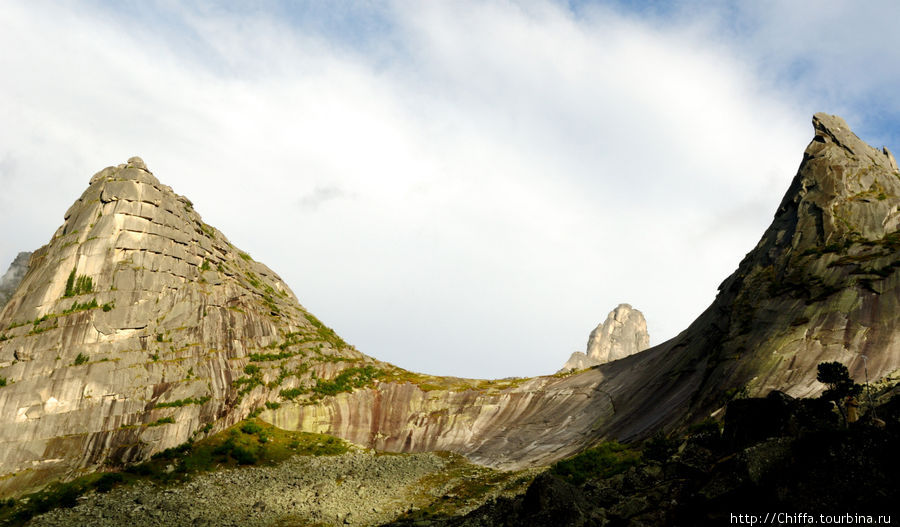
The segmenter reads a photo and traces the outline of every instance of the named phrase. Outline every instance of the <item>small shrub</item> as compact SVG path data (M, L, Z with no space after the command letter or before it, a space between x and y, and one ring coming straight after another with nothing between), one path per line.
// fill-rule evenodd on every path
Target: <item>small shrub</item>
M112 472L103 474L95 484L97 492L106 493L112 490L115 485L123 482L125 478L121 473Z
M307 391L306 389L298 387L294 388L281 390L279 393L280 396L285 399L292 400L301 395L306 393Z
M552 472L576 484L584 483L588 478L606 478L622 472L633 466L639 465L642 453L632 450L627 446L614 441L610 441L589 449L571 458L559 462L551 468Z
M175 419L171 415L167 417L161 418L147 425L149 427L153 427L160 426L166 424L175 424Z
M209 261L204 259L200 269L202 270L200 271L209 271L211 268Z
M110 311L115 307L115 303L104 303L102 306L102 310L105 312L109 312Z
M202 397L196 398L188 398L176 400L168 402L160 403L156 403L153 408L180 407L191 405L203 405L211 399L211 396L207 395Z
M243 252L239 252L239 255L243 260L248 261L252 261L252 257L247 253Z
M89 302L82 303L74 302L71 307L63 311L63 314L68 314L76 312L81 311L92 309L98 307L96 297Z
M643 449L643 455L645 458L663 462L668 460L676 451L680 442L676 439L670 439L661 432L644 442Z
M270 410L275 410L279 408L280 408L281 404L277 402L269 401L268 400L265 404L266 408ZM4 382L5 384L5 379Z
M74 364L75 365L81 365L86 363L89 361L89 357L81 353L79 353L75 359Z
M261 426L253 422L246 422L241 426L241 431L246 434L251 435L260 433L262 430Z
M7 385L7 378L4 377L0 377L0 387L3 387Z
M240 446L235 446L230 455L241 465L250 465L254 464L258 461L258 457L255 452L247 448Z
M850 378L848 368L841 363L836 361L820 363L817 367L817 380L827 386L820 397L821 399L834 402L837 406L846 424L847 421L847 415L844 408L847 400L859 396L862 391L862 386L856 383Z
M253 375L260 372L260 370L259 366L248 364L244 369L244 373L248 375Z

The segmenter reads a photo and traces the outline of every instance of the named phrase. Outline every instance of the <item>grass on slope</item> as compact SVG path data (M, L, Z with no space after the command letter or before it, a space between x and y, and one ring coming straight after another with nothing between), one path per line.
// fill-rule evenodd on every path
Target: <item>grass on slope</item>
M156 454L146 462L128 467L123 471L90 474L65 483L55 482L42 490L17 499L0 500L0 526L20 526L34 516L58 507L73 507L79 496L89 491L108 492L116 486L129 484L142 480L165 484L187 480L192 474L242 465L274 465L295 455L315 456L343 454L349 450L349 444L333 436L282 430L256 419L243 421L227 430L197 442L191 441Z

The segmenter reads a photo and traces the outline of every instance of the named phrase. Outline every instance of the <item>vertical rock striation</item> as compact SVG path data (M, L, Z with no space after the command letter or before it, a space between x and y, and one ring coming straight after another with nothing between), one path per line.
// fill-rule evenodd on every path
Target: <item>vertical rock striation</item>
M6 382L0 389L0 494L16 491L105 462L128 462L186 441L209 426L215 430L230 425L273 394L264 385L271 382L276 391L309 382L312 375L328 378L345 366L372 360L353 350L305 310L277 274L232 246L220 232L204 223L189 201L158 181L138 157L125 164L107 168L92 176L89 187L65 214L65 221L49 242L31 256L31 266L0 315L0 375ZM279 357L273 368L246 368L254 353L258 358Z

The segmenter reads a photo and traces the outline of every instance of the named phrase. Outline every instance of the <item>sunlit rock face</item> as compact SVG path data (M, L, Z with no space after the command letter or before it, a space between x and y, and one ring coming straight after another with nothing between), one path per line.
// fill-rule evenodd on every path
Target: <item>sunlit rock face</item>
M283 405L277 410L264 412L261 417L282 428L329 433L376 449L397 452L415 452L445 450L463 453L474 462L497 468L514 469L551 463L575 453L589 445L614 413L610 398L596 389L603 378L600 374L565 377L541 377L522 381L514 386L498 389L471 387L459 389L425 391L415 384L379 383L375 387L342 394L315 405Z
M287 369L303 359L308 371L283 376L278 384L297 385L314 373L326 378L342 365L371 361L336 338L322 338L321 324L301 307L291 291L274 272L233 247L219 231L203 223L190 201L160 183L137 157L125 164L104 169L91 178L89 187L65 214L65 220L47 245L34 252L29 270L0 314L0 375L7 383L0 390L0 494L7 494L96 464L142 459L156 451L182 443L208 424L217 430L232 424L272 394L264 385L279 374L266 370L241 385L250 353L258 353L294 334L291 346L274 351L288 355L282 361Z
M627 304L621 304L608 314L605 321L598 325L590 334L585 353L574 352L559 372L575 371L620 359L639 352L649 347L649 337L646 321L642 313Z

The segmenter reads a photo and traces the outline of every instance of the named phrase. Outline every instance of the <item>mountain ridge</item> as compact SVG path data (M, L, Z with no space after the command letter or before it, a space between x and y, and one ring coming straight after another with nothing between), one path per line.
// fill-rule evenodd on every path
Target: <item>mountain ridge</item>
M104 464L125 465L196 437L227 428L251 413L283 429L333 434L363 446L392 452L455 451L480 464L510 469L549 464L607 438L633 440L718 415L731 398L781 389L794 396L814 395L823 388L814 378L818 361L845 361L858 379L866 368L873 379L899 369L900 265L900 173L889 150L869 148L837 117L817 113L813 119L815 134L769 228L731 276L724 280L712 305L678 336L644 351L574 374L490 381L430 376L409 372L360 353L307 311L277 274L230 244L223 234L203 222L190 201L159 182L138 157L96 173L49 243L34 253L29 270L0 316L0 375L9 381L0 391L0 495L18 494L57 478L69 478Z

